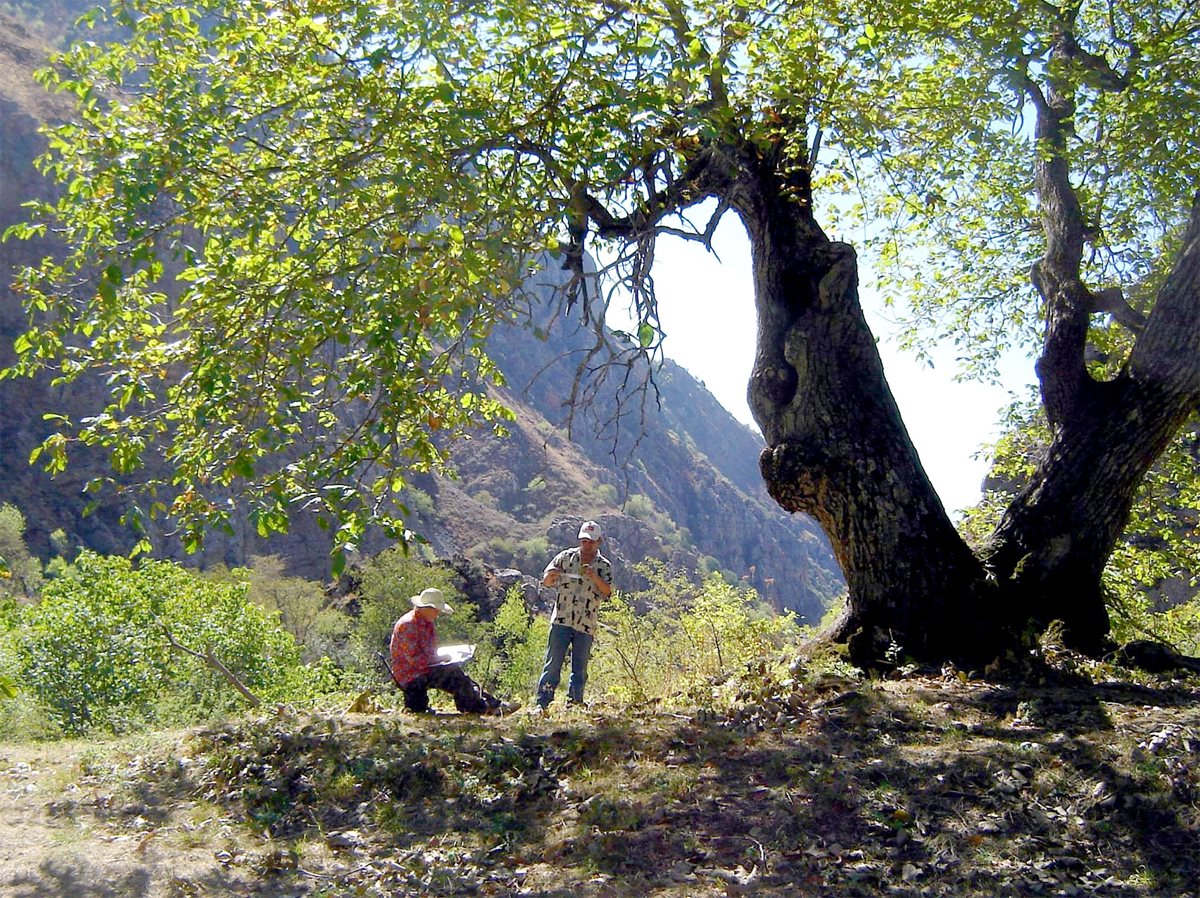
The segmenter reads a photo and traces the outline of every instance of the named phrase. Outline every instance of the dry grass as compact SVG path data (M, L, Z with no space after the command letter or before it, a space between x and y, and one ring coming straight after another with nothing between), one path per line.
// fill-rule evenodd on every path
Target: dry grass
M1195 896L1200 874L1200 693L1195 682L1090 681L1059 676L1039 685L966 682L954 674L864 682L830 677L765 687L744 695L737 715L671 714L608 707L498 720L443 715L419 719L400 713L265 717L140 745L116 744L49 763L26 810L36 810L42 827L74 833L66 848L47 841L0 885L5 895L43 895L77 864L97 883L87 895L433 895L636 896L955 895ZM1 768L18 763L0 748Z

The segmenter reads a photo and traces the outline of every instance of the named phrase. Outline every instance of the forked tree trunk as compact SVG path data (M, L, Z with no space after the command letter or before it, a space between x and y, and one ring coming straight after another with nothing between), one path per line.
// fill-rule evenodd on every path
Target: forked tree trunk
M1127 523L1138 487L1157 458L1200 405L1200 193L1196 196L1176 265L1163 286L1123 373L1107 384L1076 377L1081 386L1047 397L1054 435L1049 450L1031 481L1008 509L987 550L987 561L1004 589L1013 597L1021 617L1041 627L1057 619L1065 623L1067 643L1091 653L1104 648L1109 629L1100 576ZM1043 380L1060 384L1073 378L1052 376L1050 352L1038 363Z
M829 537L850 589L847 610L832 636L848 642L853 660L867 665L888 661L889 649L924 660L984 661L1019 643L1023 631L1062 619L1070 643L1089 652L1103 649L1110 629L1101 591L1101 573L1127 522L1139 482L1200 400L1200 276L1200 204L1196 205L1183 252L1123 375L1109 384L1083 382L1036 477L1008 511L981 561L956 532L920 463L885 379L880 357L859 305L856 255L849 246L829 241L811 215L803 173L782 176L762 159L744 165L745 176L731 197L752 240L759 345L749 391L750 405L768 443L759 460L768 490L784 509L812 514Z

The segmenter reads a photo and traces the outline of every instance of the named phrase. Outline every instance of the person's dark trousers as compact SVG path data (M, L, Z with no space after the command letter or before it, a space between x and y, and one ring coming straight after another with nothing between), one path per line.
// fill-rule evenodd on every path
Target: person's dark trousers
M587 677L587 668L593 641L593 636L560 624L553 624L549 635L545 665L537 689L537 704L544 708L549 705L560 682L561 670L568 648L571 653L571 671L568 687L568 701L582 703Z
M404 696L404 703L407 710L422 713L429 710L428 689L437 689L447 692L452 696L457 710L463 713L483 713L500 707L499 700L487 693L457 665L448 665L434 668L401 686Z

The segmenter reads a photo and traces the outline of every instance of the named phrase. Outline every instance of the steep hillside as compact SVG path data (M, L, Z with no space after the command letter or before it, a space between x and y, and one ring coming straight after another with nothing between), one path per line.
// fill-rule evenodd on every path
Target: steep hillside
M490 345L510 384L504 399L518 414L509 439L478 438L456 447L457 480L424 478L409 498L418 526L440 556L464 554L491 564L537 573L554 547L573 541L570 521L592 516L604 522L624 585L635 585L630 563L652 556L693 568L721 569L757 588L776 605L815 617L842 583L827 545L811 521L785 515L766 497L756 469L761 439L730 416L696 380L669 361L657 374L646 417L624 420L619 433L592 424L611 418L619 395L605 386L567 434L564 404L586 336L557 312L550 286L536 287L531 315L546 339L536 339L528 327L503 327ZM50 534L61 529L69 542L109 553L130 547L134 536L118 522L121 508L112 501L85 517L82 486L99 471L100 462L83 457L54 482L25 463L46 432L45 412L76 416L93 406L100 387L93 383L74 384L68 396L45 380L0 382L0 500L16 504L26 514L30 546L43 557L51 551ZM65 39L73 19L92 4L60 0L49 5L8 4L0 15L0 115L0 229L23 218L22 202L49 196L49 188L31 164L43 145L38 126L71 115L66 100L43 93L30 76L46 59L46 47ZM288 536L265 543L247 528L213 537L197 562L243 563L253 554L280 554L294 573L320 578L327 568L328 538L309 521L300 520ZM54 251L54 245L8 242L0 246L0 365L12 360L12 340L25 324L19 301L8 288L10 270ZM154 535L160 554L178 558L182 551L166 532Z
M591 478L614 487L620 508L651 522L660 514L671 521L666 529L688 553L711 558L719 566L746 581L778 607L793 609L809 617L818 616L825 599L840 588L840 579L825 540L812 520L783 513L766 493L756 466L763 439L733 418L697 380L669 360L658 371L648 370L654 384L621 392L625 373L598 384L595 373L588 381L594 395L591 406L576 413L570 433L572 444L601 470ZM569 401L578 366L594 339L557 301L552 267L534 288L528 322L498 329L489 346L508 379L511 395L532 406L544 420L562 426L568 419ZM630 410L619 429L610 424L616 408ZM487 474L463 462L464 475L476 480ZM531 329L545 339L531 338ZM546 440L546 453L555 445Z

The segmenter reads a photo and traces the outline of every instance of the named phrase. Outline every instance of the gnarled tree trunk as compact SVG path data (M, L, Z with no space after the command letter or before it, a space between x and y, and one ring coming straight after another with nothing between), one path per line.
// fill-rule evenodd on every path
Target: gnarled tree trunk
M745 173L731 199L748 231L752 247L758 323L758 349L749 392L751 407L768 443L759 461L769 491L785 510L806 512L818 520L831 542L849 586L848 608L833 637L849 641L852 657L865 665L883 662L892 645L902 654L925 659L976 659L993 657L1008 636L998 624L996 596L983 568L956 531L920 463L886 381L874 338L866 324L859 301L856 255L849 245L830 241L812 218L804 173L780 174L769 159L743 162Z
M1054 440L1033 481L1012 504L981 559L963 543L927 478L898 412L859 302L856 257L851 247L828 240L811 214L806 174L755 155L741 161L741 176L727 196L747 227L753 248L759 347L749 390L750 405L769 445L759 460L768 489L782 507L816 517L832 544L849 586L848 608L832 637L847 641L857 663L884 662L890 647L924 660L984 661L1017 644L1023 632L1061 619L1070 644L1093 653L1105 647L1109 626L1101 589L1101 573L1126 524L1138 485L1152 464L1200 401L1200 198L1196 204L1176 270L1167 282L1121 377L1097 384L1082 365L1090 296L1077 280L1077 268L1059 282L1040 369ZM1055 244L1052 238L1040 287L1052 280Z

